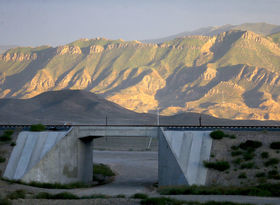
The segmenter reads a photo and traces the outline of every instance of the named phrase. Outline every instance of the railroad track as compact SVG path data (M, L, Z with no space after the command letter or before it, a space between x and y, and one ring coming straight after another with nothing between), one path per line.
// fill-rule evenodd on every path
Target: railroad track
M271 131L280 131L280 126L247 126L245 125L239 126L225 125L227 126L207 125L203 126L187 125L139 125L89 125L84 124L78 125L59 125L55 124L57 125L46 125L47 130L67 130L71 128L69 127L75 127L79 126L81 127L86 126L105 127L103 126L118 127L161 127L166 130L179 130L177 131L184 130L215 130L219 129L230 130L242 130L246 131L248 130L255 131L253 130L262 131L266 131L264 130ZM15 129L20 128L24 130L28 130L31 126L30 124L4 124L0 125L0 130L13 129Z

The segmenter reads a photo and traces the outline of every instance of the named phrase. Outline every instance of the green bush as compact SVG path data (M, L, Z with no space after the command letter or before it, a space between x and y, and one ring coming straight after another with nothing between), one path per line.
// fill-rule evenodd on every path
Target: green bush
M13 199L11 200L16 199L22 198L23 200L26 196L26 194L24 190L16 190L16 191L9 193L7 196L8 199Z
M15 142L11 142L10 145L11 146L16 146L16 143Z
M148 195L143 193L137 193L133 195L132 198L139 199L147 199L148 197Z
M0 163L4 163L6 160L4 157L0 156Z
M270 148L273 149L280 149L280 143L278 140L277 142L273 142L270 144Z
M230 149L234 150L238 150L240 148L238 146L234 145L230 147L232 148Z
M255 163L253 162L248 162L250 163L245 163L241 164L240 168L243 169L252 169L255 165Z
M242 179L247 178L247 176L245 172L243 172L239 174L238 178Z
M210 133L210 137L213 139L217 139L216 140L222 139L225 135L224 132L220 130L215 130L217 131L213 131Z
M12 138L11 137L14 131L12 130L5 130L3 134L3 135L0 136L0 141L10 141Z
M243 159L246 161L252 160L255 156L256 155L252 152L248 151L246 152L244 152L243 155Z
M180 205L184 204L184 202L177 200L169 198L161 197L158 197L154 198L149 198L141 200L141 205Z
M248 140L242 143L240 143L239 147L244 150L254 150L262 146L262 143L260 141Z
M269 153L267 152L262 152L261 155L262 158L265 159L269 157Z
M264 177L267 175L263 172L259 172L257 173L256 173L255 177L259 178Z
M240 158L238 158L232 161L234 164L238 165L244 160Z
M231 154L233 156L237 156L242 154L243 152L239 150L235 151L232 151Z
M45 131L46 129L45 125L41 124L33 124L35 125L31 125L30 130L31 131Z
M279 163L279 159L275 158L271 158L265 162L264 163L264 164L266 167L278 164Z
M213 169L220 171L224 171L230 168L230 164L226 161L222 161L210 162L204 161L204 166L208 168Z
M100 174L104 176L110 176L108 177L115 176L115 174L111 169L110 167L104 164L94 164L93 167L93 174Z

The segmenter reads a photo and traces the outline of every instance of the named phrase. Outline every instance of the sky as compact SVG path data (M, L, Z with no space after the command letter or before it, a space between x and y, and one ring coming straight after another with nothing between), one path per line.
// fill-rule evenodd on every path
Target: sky
M104 37L110 39L138 40L153 39L169 36L174 34L209 26L220 26L226 24L238 24L250 22L263 22L280 25L280 0L0 0L0 45L36 46L43 45L48 45L55 46L69 43L81 38L87 38Z

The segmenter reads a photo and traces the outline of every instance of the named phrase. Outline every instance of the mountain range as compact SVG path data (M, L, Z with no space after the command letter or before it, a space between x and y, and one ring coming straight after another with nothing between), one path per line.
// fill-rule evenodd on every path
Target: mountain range
M81 39L66 45L56 47L42 46L33 48L29 47L23 47L13 48L0 55L0 98L17 98L24 99L33 97L44 92L66 89L75 89L84 90L98 94L108 100L116 103L125 108L141 113L155 113L158 107L162 115L172 115L184 112L191 112L207 114L217 118L263 120L280 120L280 33L271 33L277 30L279 26L268 26L262 25L258 30L262 30L262 34L245 30L231 29L214 35L194 35L181 37L160 43L142 43L138 41L109 40L104 38L88 39Z

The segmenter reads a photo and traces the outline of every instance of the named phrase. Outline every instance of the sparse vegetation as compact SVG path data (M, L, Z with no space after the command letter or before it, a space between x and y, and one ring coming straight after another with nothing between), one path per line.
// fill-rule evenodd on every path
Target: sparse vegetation
M229 202L221 202L211 201L203 203L194 201L189 202L187 201L182 201L174 199L163 197L152 197L154 198L149 198L141 200L141 205L253 205L251 204L244 204Z
M265 162L264 163L264 164L266 167L278 164L279 163L279 159L275 158L271 158Z
M33 124L35 125L31 125L30 130L31 131L45 131L46 129L45 125L41 124Z
M148 195L143 193L137 193L133 195L132 198L141 199L147 199L148 197Z
M243 155L243 159L246 161L252 160L255 156L255 154L254 153L250 151L247 151L242 154Z
M240 143L239 147L244 150L252 151L262 146L262 143L260 141L248 140L242 143Z
M239 174L238 178L242 179L247 178L247 176L245 172L243 172Z
M73 194L68 192L64 192L56 194L52 194L44 192L43 192L36 194L34 197L34 198L39 199L79 199L79 197Z
M14 131L12 130L5 130L4 132L0 137L0 141L10 141L12 138L11 137Z
M266 176L265 172L259 172L257 173L256 173L255 177L259 178L264 177Z
M15 142L11 142L10 145L11 146L16 146L16 143Z
M220 130L215 130L217 131L213 131L210 133L210 137L213 139L218 140L222 139L225 135L224 132Z
M279 141L277 142L273 142L270 144L270 148L273 149L278 149L276 150L280 149L280 142Z
M93 167L93 172L94 176L96 174L100 174L104 176L110 176L108 177L115 176L115 174L111 169L110 167L104 164L94 164Z
M243 152L239 150L235 151L233 151L231 152L231 156L235 157L233 156L238 156L242 154Z
M12 192L8 194L7 193L7 198L9 199L13 199L11 200L22 198L23 200L26 196L26 192L23 190L17 190L13 192Z
M269 157L269 153L267 152L262 152L261 155L262 158L265 159Z
M255 165L255 163L253 162L247 162L249 163L245 163L241 164L240 168L243 169L252 169Z
M258 196L279 196L280 194L280 183L276 183L278 184L264 184L253 186L216 186L218 185L212 186L189 186L169 187L161 188L158 190L161 195L237 195Z
M210 162L204 161L204 166L208 168L213 169L220 171L224 171L230 168L230 164L226 161L222 161Z
M0 156L0 163L4 163L6 160L4 157Z

